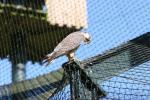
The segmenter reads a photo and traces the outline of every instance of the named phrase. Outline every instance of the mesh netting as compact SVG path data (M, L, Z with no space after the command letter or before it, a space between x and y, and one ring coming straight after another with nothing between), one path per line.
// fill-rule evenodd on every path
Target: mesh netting
M150 35L150 15L149 11L150 5L149 6L150 0L83 0L31 0L0 0L0 99L12 100L29 99L27 100L36 99L42 100L49 99L55 100L82 99L93 99L112 100L116 99L123 100L135 99L140 100L148 100L150 97L150 47L149 43ZM80 68L74 70L70 69L65 69L63 64L67 62L67 58L64 56L57 59L47 67L41 64L41 60L46 54L50 53L59 42L69 34L78 30L88 32L92 37L92 42L87 45L81 45L76 54L77 58L81 60L81 63L76 65L72 64L68 65L74 68L73 65ZM100 90L107 96L98 95Z

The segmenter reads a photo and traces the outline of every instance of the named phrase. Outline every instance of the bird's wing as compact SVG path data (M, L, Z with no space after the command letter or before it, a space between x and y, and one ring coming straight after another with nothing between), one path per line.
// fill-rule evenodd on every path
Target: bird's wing
M75 49L79 47L80 46L81 38L80 37L76 35L77 36L71 35L68 36L58 44L54 50L54 52L61 52L62 54Z
M59 46L55 48L54 52L56 53L55 58L59 57L60 56L68 54L70 51L73 51L77 49L80 45L79 43L75 44L77 43L71 44L73 43L66 43L66 44L61 46L57 45Z
M73 51L77 49L80 45L81 40L80 36L76 35L72 34L74 35L70 35L68 36L59 43L54 50L52 54L48 54L46 57L46 58L45 62L49 62L49 63L54 59L60 57L60 56L68 54L70 51Z

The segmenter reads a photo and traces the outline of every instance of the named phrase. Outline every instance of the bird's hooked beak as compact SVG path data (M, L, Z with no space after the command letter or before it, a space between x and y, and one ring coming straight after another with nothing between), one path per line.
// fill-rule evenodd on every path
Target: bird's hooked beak
M86 37L84 42L88 44L91 42L91 37L89 36L90 37Z
M91 41L91 36L87 33L82 33L84 38L84 40L83 40L85 44L89 44Z

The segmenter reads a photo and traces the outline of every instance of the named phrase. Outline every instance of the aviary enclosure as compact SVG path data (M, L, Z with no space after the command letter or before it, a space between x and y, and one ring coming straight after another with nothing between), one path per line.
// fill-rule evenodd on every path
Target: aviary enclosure
M149 100L150 96L150 22L150 0L0 0L0 100L78 100ZM84 31L89 33L92 37L92 41L89 45L83 46L82 44L75 54L80 61L67 62L67 58L64 56L57 59L47 67L41 63L44 56L52 51L57 44L70 33L77 31Z

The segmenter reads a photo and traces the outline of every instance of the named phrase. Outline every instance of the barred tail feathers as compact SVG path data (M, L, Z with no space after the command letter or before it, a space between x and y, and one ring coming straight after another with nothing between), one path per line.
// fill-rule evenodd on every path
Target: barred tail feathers
M46 66L48 66L51 62L52 64L52 62L55 58L56 53L55 52L47 55L46 55L45 59L44 57L43 63L47 63Z

